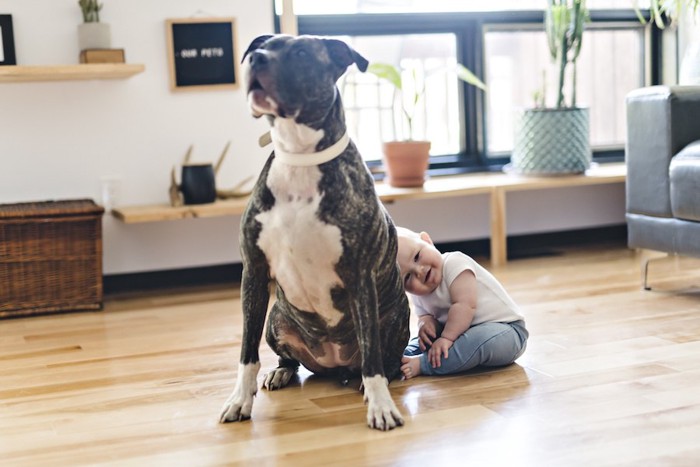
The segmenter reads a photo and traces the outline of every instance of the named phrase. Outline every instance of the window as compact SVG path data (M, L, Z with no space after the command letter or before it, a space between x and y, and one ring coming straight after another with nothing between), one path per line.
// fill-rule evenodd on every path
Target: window
M624 97L630 91L644 85L644 40L643 29L632 25L601 24L589 26L584 34L583 45L577 63L577 105L590 107L590 141L593 149L614 149L624 146L625 131ZM491 157L510 152L513 147L513 125L515 109L533 106L533 95L535 91L544 89L547 105L554 105L557 82L557 70L551 62L544 33L541 29L530 30L519 27L495 27L486 27L484 46L485 72L490 91L486 95L487 139L486 155Z
M513 143L513 118L517 107L531 106L533 93L546 85L549 104L553 99L555 81L543 29L543 10L531 10L542 6L543 0L493 0L487 4L490 11L482 11L485 3L469 0L415 0L411 2L394 2L387 0L335 0L331 2L295 0L295 12L298 16L299 33L339 37L352 45L371 62L387 62L415 69L420 85L425 84L425 94L415 109L416 136L431 140L431 172L496 169L508 162ZM624 97L630 90L649 84L648 69L654 71L649 59L653 58L646 26L640 24L629 0L588 0L589 8L607 8L591 12L592 20L586 30L577 73L577 103L591 108L591 142L595 159L622 157L625 131ZM372 75L359 73L353 67L339 83L346 108L349 131L370 166L378 165L381 158L381 142L405 136L405 121L395 108L393 87ZM486 93L459 81L452 70L457 63L464 64L485 82L489 89Z
M456 38L454 34L420 34L422 35L362 36L342 38L358 51L371 50L371 61L397 64L403 71L405 109L412 114L414 139L430 140L433 154L454 154L460 152L459 95L459 85L452 72L456 64ZM339 83L346 111L348 129L366 160L379 160L381 156L381 141L409 138L408 124L401 111L402 106L395 105L395 100L401 97L396 95L393 85L370 74L358 72L353 68ZM414 88L423 89L423 96L415 103L412 99Z

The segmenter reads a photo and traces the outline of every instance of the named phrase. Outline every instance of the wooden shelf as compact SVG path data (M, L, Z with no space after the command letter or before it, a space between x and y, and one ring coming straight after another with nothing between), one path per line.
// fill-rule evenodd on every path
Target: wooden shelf
M626 167L624 163L612 163L593 166L585 175L572 175L549 177L520 176L501 173L480 173L461 175L436 177L427 180L422 188L396 188L380 182L376 182L376 190L381 200L386 203L402 200L429 199L484 194L491 194L496 190L503 192L570 187L575 186L608 184L624 182L626 177ZM211 217L242 214L248 201L248 197L221 201L210 204L173 207L167 204L129 206L113 209L112 214L118 219L126 223L154 222L190 218Z
M153 222L195 218L216 217L230 215L239 215L243 213L248 201L248 197L225 200L221 200L211 204L193 205L189 205L174 207L167 204L163 204L132 206L120 208L116 208L111 211L113 216L127 224L136 223Z
M486 195L489 199L491 215L491 261L494 266L502 265L507 261L506 240L506 193L527 190L547 189L624 183L626 178L626 165L622 163L611 163L592 166L585 174L543 177L523 176L500 173L480 173L430 178L421 188L400 188L392 187L381 182L375 183L377 194L384 203L405 200L432 199L476 195ZM173 207L166 204L154 205L128 206L112 210L112 215L127 224L174 220L190 218L201 218L234 215L242 215L249 199L245 198L220 201L210 204Z
M0 83L17 82L56 81L106 79L126 79L145 70L145 64L134 64L110 63L108 64L86 64L39 66L0 66Z

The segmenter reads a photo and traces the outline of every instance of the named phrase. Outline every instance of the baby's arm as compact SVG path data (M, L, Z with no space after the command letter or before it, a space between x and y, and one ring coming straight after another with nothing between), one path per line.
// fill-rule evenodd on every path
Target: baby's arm
M440 336L454 341L469 328L473 319L476 310L477 294L477 282L473 271L469 270L465 270L456 277L450 286L449 290L452 303L449 310L445 326Z
M452 303L448 311L447 319L443 330L439 338L434 342L429 351L428 357L433 367L439 367L441 363L441 356L448 357L448 351L452 346L455 340L470 327L472 321L476 310L476 300L477 282L473 271L469 270L465 270L456 277L450 286L449 290Z

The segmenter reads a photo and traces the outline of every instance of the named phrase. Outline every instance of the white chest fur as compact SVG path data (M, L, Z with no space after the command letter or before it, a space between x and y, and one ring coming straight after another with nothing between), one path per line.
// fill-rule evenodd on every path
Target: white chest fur
M318 313L331 325L337 324L343 316L341 312L334 308L330 292L334 286L343 285L334 268L342 253L341 233L339 227L322 222L316 215L323 195L317 189L322 174L318 166L300 167L291 166L275 160L268 171L267 185L275 198L275 204L271 210L260 214L255 218L263 225L257 245L264 251L269 264L272 277L277 280L289 301L299 309Z

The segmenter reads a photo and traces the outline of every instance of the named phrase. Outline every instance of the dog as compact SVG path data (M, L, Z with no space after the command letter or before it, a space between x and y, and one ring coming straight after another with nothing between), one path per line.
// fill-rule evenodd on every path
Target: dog
M405 423L391 396L387 384L400 374L400 361L409 337L409 306L396 261L397 247L396 231L392 220L377 197L372 177L354 143L347 137L343 107L336 82L352 63L365 72L369 62L344 42L335 39L309 36L266 35L254 39L243 57L248 102L253 117L268 117L274 150L262 170L241 220L241 250L243 269L241 292L244 323L238 375L234 390L225 403L220 418L221 423L250 419L260 366L259 349L270 296L270 279L276 283L276 299L267 316L266 342L279 357L279 366L264 377L263 387L271 391L285 387L297 371L300 363L314 374L335 375L342 380L361 375L365 401L368 407L367 424L374 429L389 430Z

